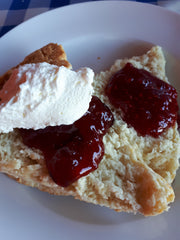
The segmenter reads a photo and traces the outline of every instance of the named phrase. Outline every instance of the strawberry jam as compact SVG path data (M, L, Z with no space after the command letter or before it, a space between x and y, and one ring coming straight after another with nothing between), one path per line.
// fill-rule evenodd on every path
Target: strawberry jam
M111 112L107 106L101 102L98 98L94 96L91 101L88 111L78 120L71 125L64 125L53 127L48 127L44 129L38 130L29 130L21 129L19 130L25 144L30 147L34 147L39 149L43 152L46 162L49 173L52 178L57 184L61 186L66 187L81 177L86 175L97 168L104 154L104 147L102 139L105 134L110 127L113 123L113 116Z
M178 104L177 103L177 93L175 89L170 85L154 76L146 70L140 69L135 68L131 63L127 63L124 68L119 71L112 76L107 85L105 91L112 105L113 105L117 108L121 109L122 115L122 119L129 125L133 127L141 136L149 135L153 137L157 137L165 130L170 127L174 125L177 119Z

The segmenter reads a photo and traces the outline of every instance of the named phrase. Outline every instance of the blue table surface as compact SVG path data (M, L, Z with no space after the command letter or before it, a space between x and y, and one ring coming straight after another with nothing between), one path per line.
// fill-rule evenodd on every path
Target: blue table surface
M24 0L0 0L0 37L2 36L16 26L26 20L37 15L52 9L64 6L71 4L74 4L82 2L86 2L88 1L76 0ZM161 0L157 1L149 0L139 0L134 2L141 2L149 4L153 4L170 9L170 10L178 12L180 15L180 0Z

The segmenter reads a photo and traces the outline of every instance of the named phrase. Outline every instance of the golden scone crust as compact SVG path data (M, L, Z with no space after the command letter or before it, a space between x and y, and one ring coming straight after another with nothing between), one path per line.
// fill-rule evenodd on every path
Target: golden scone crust
M0 134L0 171L5 173L15 179L19 182L56 195L71 195L80 200L108 207L118 211L135 212L139 212L147 216L152 215L156 215L169 208L169 203L174 200L174 192L170 185L175 176L177 169L179 165L178 160L180 153L180 140L176 125L164 133L159 138L145 137L138 136L135 130L127 125L121 118L121 113L112 107L104 93L104 89L109 78L113 73L120 69L128 62L130 62L137 67L146 69L166 82L167 80L165 73L165 60L162 51L160 47L153 47L151 50L142 56L129 59L117 60L110 70L97 74L94 80L94 95L96 95L104 102L108 105L114 114L115 120L113 125L103 139L105 147L105 154L97 170L80 179L71 185L65 188L61 187L54 183L48 173L43 156L39 150L29 148L22 143L22 140L17 130L7 134ZM43 55L42 50L37 52L33 58L32 56L28 59L35 59L36 63ZM52 56L48 53L47 59L51 63L50 57L55 62L54 56L58 59L58 54ZM67 60L65 55L65 62ZM68 67L72 65L67 64Z
M0 90L6 81L8 80L11 74L13 69L21 65L23 65L29 63L36 63L45 62L59 66L64 66L68 68L71 68L71 64L67 61L67 57L65 52L62 46L54 43L49 43L49 44L33 52L27 56L25 58L21 63L6 72L4 75L0 76Z

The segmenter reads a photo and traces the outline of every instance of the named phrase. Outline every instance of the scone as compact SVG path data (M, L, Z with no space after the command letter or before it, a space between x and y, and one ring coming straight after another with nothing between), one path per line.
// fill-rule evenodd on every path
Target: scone
M104 90L110 77L120 69L121 69L127 64L125 63L130 63L134 66L139 69L144 69L152 73L153 75L166 82L168 82L165 71L165 59L161 48L155 45L150 51L143 55L138 57L133 57L130 59L116 60L116 61L109 71L99 73L96 77L94 84L94 90L96 95L105 103L110 107L114 114L117 118L117 122L115 121L116 126L114 132L118 132L119 138L120 146L124 146L123 142L127 142L127 146L131 146L131 148L137 159L145 163L157 173L163 177L170 185L174 179L179 163L178 156L179 158L179 134L177 130L177 124L173 127L168 130L158 138L149 137L149 136L142 137L138 135L134 128L129 128L127 124L123 122L116 109L109 102L108 97L104 94Z
M108 71L97 74L94 80L94 94L104 102L111 110L114 116L114 123L103 138L104 148L104 155L97 169L66 187L62 187L56 184L49 175L42 152L37 149L28 147L24 144L18 130L5 134L0 134L0 171L10 176L19 182L56 195L71 195L80 200L108 207L117 211L123 211L136 213L139 212L146 216L158 214L169 208L169 203L174 200L174 193L171 184L176 174L176 171L179 165L178 160L180 153L180 141L179 134L177 130L177 124L170 128L157 138L147 136L143 137L138 135L134 128L128 126L122 119L120 115L110 103L104 92L108 79L118 70L122 68L128 61L138 68L143 68L149 71L163 80L167 81L165 73L165 62L161 47L153 47L151 50L142 56L129 59L117 60L113 66ZM22 63L47 61L49 63L71 67L61 46L50 44L28 56ZM1 86L6 81L11 73L11 70L1 77ZM54 51L44 51L44 49L54 49ZM59 47L61 51L58 52Z

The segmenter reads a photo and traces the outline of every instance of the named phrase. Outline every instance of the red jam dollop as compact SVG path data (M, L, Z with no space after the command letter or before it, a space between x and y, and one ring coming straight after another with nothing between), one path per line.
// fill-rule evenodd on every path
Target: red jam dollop
M157 78L147 71L143 69L138 69L134 67L131 63L127 63L124 68L119 71L112 76L107 85L105 91L112 105L122 110L122 119L129 125L133 127L141 136L149 135L153 137L157 137L166 129L174 125L177 119L178 106L177 101L177 94L176 90L172 86L165 82Z
M81 177L86 175L97 168L104 154L104 145L102 139L106 133L113 123L113 116L110 110L106 105L101 102L99 98L93 96L88 110L85 115L71 125L64 125L53 127L48 127L44 129L38 130L31 130L21 129L19 130L24 142L27 146L36 148L40 149L43 153L45 158L47 167L50 175L57 184L61 186L66 187L77 180Z

